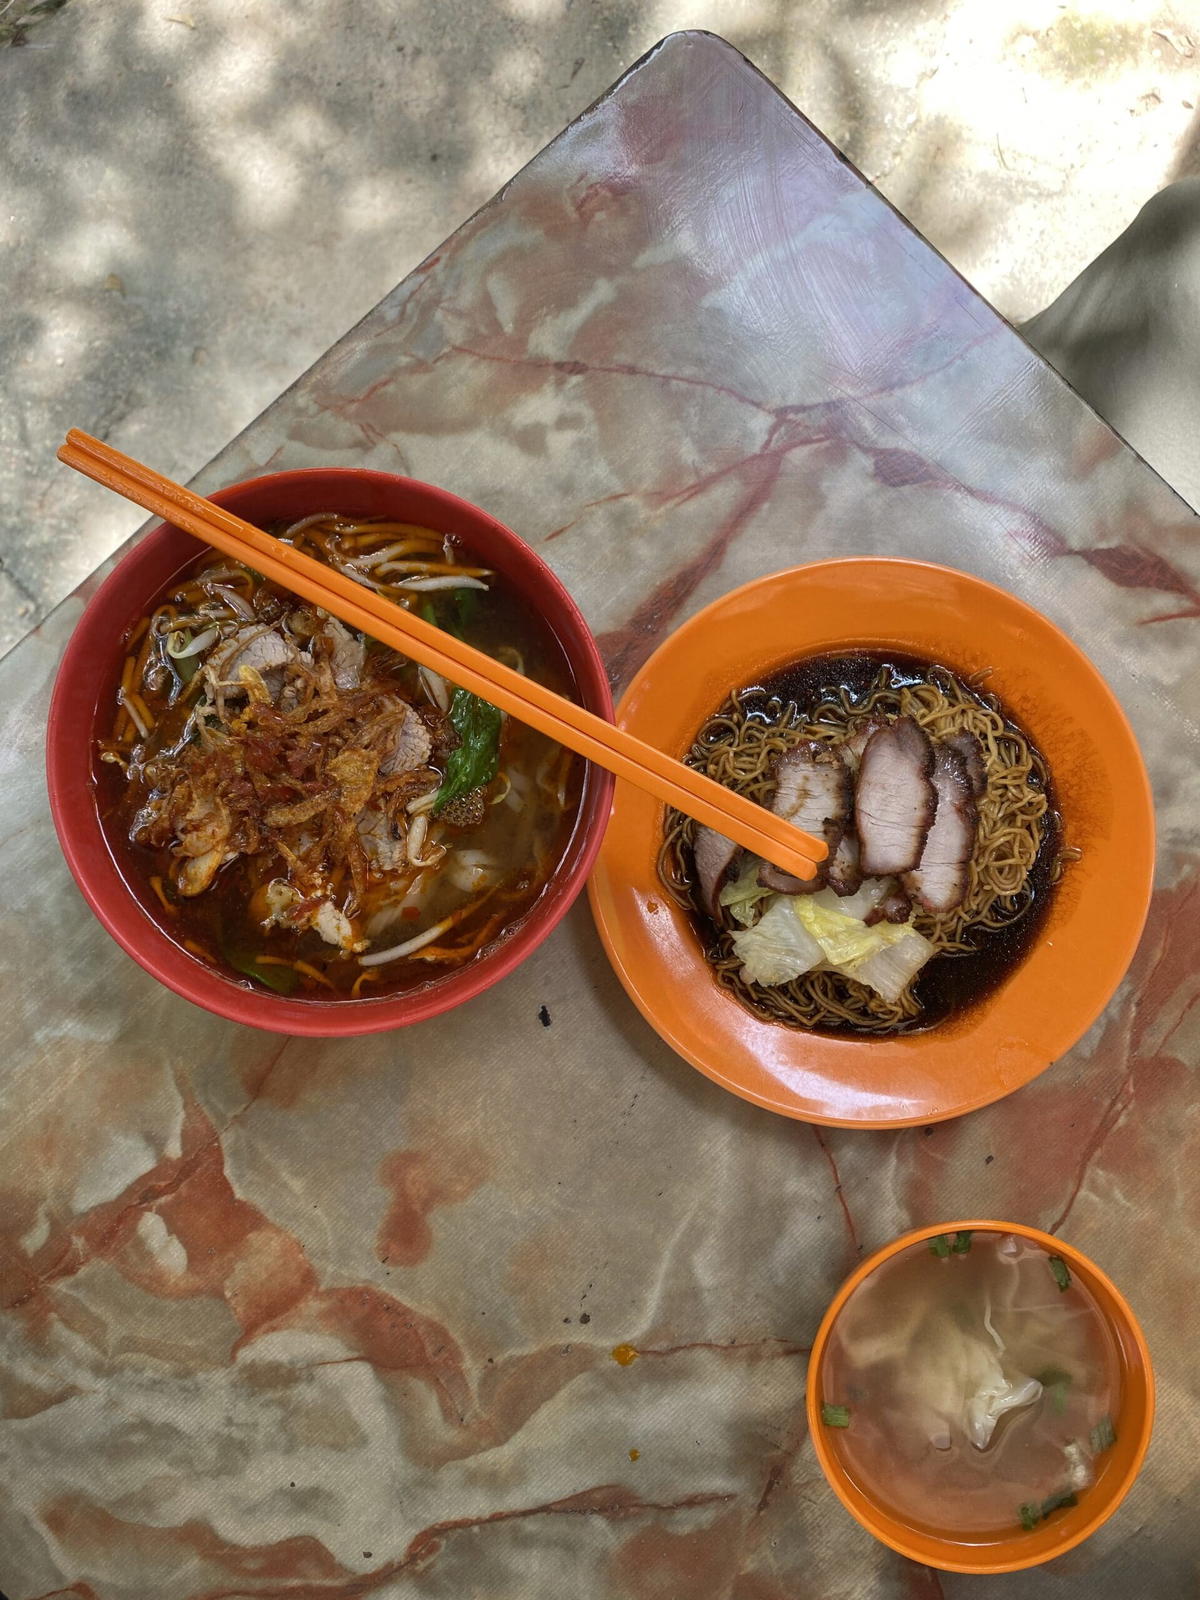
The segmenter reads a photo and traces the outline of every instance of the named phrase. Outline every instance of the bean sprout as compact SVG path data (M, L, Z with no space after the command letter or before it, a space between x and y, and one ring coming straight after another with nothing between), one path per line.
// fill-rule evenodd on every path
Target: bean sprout
M381 550L353 558L354 565L370 570L381 564L427 548L427 541L405 540L385 547Z
M455 923L456 918L452 915L424 932L403 943L384 951L359 956L360 966L370 967L384 964L413 953L431 943Z
M148 738L150 730L133 703L125 690L118 690L118 701L122 704L137 728L142 739Z
M468 588L487 591L488 585L478 578L451 576L440 576L399 580L393 587L416 592L428 592L443 590Z
M329 522L339 522L341 519L339 514L334 512L323 512L311 515L288 527L283 536L286 540L291 540L310 527Z
M253 622L257 620L256 614L251 606L242 597L231 590L215 584L210 586L213 597L220 595L230 609L243 619Z
M213 626L197 635L188 642L186 633L179 629L172 631L166 642L167 653L174 661L197 655L207 648L220 637L219 629Z
M446 713L449 709L451 698L446 680L439 673L422 665L418 672L418 677L426 694L442 713Z

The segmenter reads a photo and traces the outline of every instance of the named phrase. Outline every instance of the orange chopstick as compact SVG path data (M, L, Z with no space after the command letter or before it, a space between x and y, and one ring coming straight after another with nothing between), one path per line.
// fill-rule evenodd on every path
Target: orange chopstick
M400 606L78 429L71 429L57 456L66 464L236 560L252 566L272 582L323 608L342 622L394 648L674 808L712 828L785 871L809 880L827 853L826 845L755 803L696 772L620 728L514 671Z

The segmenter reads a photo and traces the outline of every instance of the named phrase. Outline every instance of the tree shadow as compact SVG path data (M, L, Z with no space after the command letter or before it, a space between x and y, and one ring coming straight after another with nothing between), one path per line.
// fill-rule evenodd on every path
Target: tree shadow
M204 0L132 0L123 8L73 6L41 17L23 49L4 52L0 136L6 152L6 208L18 241L6 285L11 310L0 331L7 404L0 414L0 559L29 625L84 577L141 519L55 467L52 452L69 425L82 425L176 476L188 479L673 24L674 0L552 4L547 0L465 0L456 8L399 0L320 1L297 9L272 0L230 16ZM898 84L864 52L862 24L928 25L929 0L764 0L749 13L717 0L711 24L770 76L942 251L961 258L999 225L983 191L964 200L953 162L968 130L946 116L896 132L896 96L919 115L919 82Z

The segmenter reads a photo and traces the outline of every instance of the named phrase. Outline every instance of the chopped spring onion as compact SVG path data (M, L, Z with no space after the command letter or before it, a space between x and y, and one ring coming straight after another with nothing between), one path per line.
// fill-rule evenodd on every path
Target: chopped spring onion
M929 1241L929 1250L940 1259L946 1259L951 1253L952 1246L949 1237L945 1234L939 1234Z
M1090 1437L1091 1450L1094 1455L1098 1455L1113 1445L1116 1441L1116 1434L1111 1416L1105 1415L1097 1425L1091 1430Z
M1040 1504L1029 1502L1021 1504L1018 1509L1018 1517L1021 1527L1026 1531L1032 1531L1040 1521L1044 1520L1057 1510L1078 1505L1077 1495L1073 1490L1067 1489L1050 1496Z
M1069 1288L1071 1281L1071 1276L1064 1260L1058 1256L1050 1256L1048 1266L1061 1293Z
M1049 1397L1055 1414L1061 1414L1065 1411L1068 1391L1072 1383L1072 1376L1063 1369L1051 1366L1045 1369L1035 1376Z
M1044 1501L1041 1507L1041 1514L1043 1518L1050 1516L1054 1511L1064 1508L1072 1507L1078 1504L1077 1496L1073 1490L1063 1490L1051 1496Z
M970 1252L972 1237L972 1230L961 1230L956 1233L951 1249L953 1254L964 1254Z
M839 1428L847 1428L850 1424L851 1415L849 1407L824 1403L821 1408L821 1420L827 1426Z

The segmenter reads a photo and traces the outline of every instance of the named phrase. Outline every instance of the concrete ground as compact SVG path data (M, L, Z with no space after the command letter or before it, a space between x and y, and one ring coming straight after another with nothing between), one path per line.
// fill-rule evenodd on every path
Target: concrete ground
M69 425L81 425L185 480L648 47L670 30L703 26L723 35L756 62L1001 310L1020 320L1048 303L1170 179L1200 169L1200 0L527 0L64 0L0 0L0 650L7 648L143 519L57 466L52 453Z

